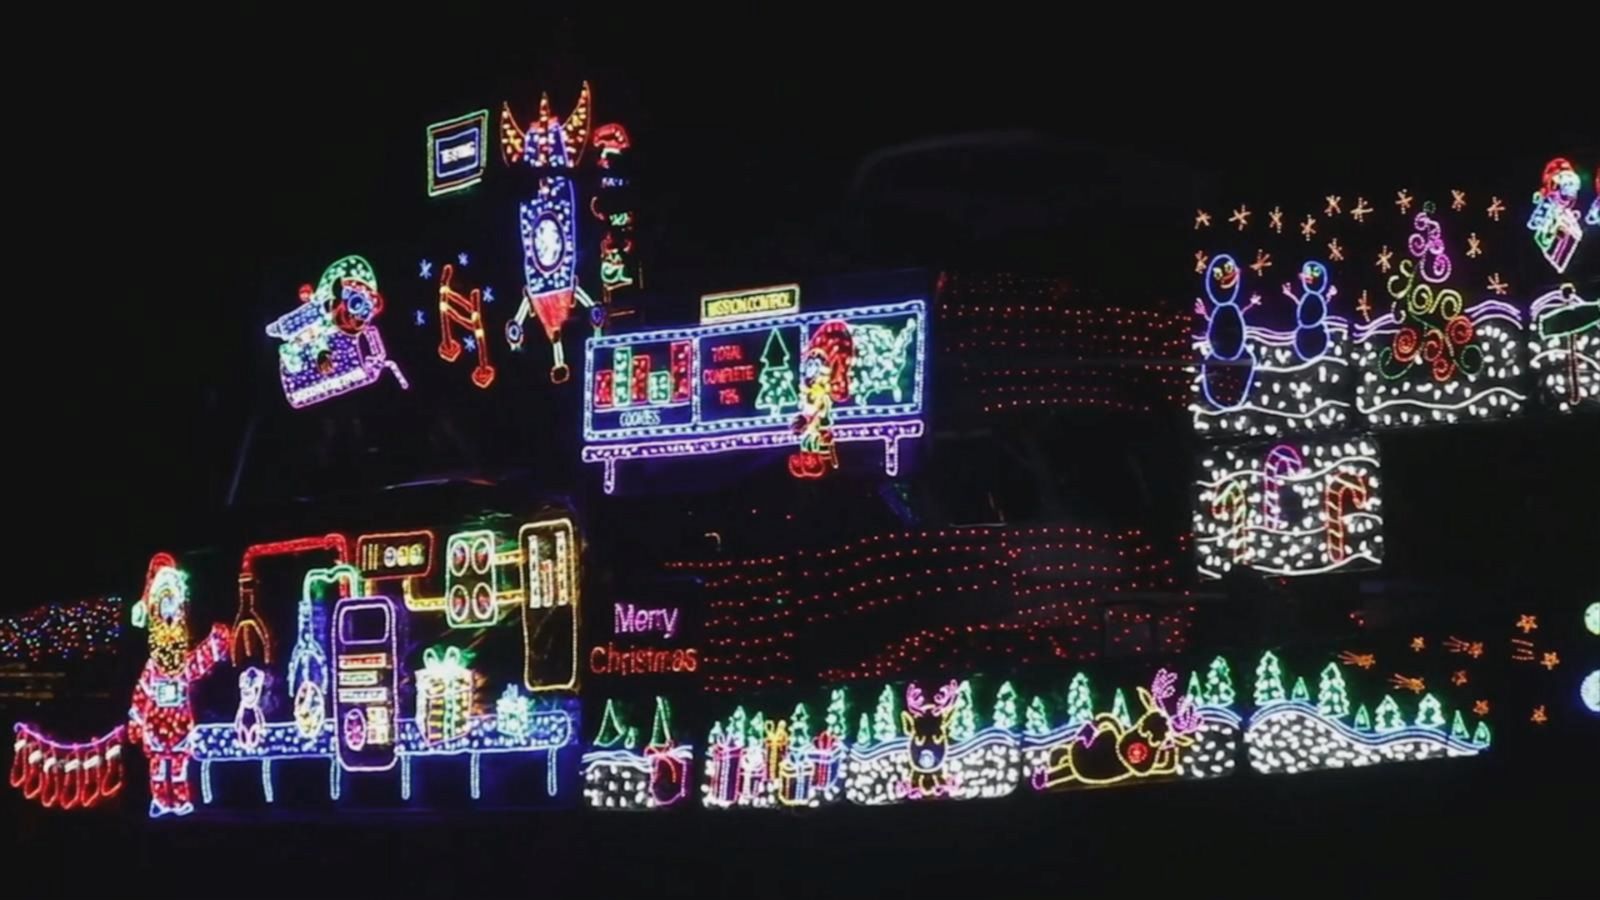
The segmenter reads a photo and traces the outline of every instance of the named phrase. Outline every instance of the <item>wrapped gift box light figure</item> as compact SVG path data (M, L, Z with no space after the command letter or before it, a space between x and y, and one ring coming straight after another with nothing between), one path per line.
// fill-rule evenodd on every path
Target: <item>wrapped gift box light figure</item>
M431 647L424 651L424 666L416 672L417 698L417 720L428 744L437 744L466 737L472 705L474 674L467 666L472 652L456 647Z

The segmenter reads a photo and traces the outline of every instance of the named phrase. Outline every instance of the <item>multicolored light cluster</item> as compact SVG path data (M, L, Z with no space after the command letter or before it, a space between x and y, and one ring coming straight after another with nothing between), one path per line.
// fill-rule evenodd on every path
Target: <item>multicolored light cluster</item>
M41 606L21 614L0 618L0 661L33 664L48 662L77 662L115 653L125 611L122 600L117 597L88 599L66 604Z

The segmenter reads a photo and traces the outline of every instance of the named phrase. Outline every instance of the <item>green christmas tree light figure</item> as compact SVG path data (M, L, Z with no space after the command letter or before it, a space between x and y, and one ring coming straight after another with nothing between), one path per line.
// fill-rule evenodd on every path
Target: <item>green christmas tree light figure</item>
M1264 653L1257 668L1254 696L1255 704L1261 706L1284 701L1286 697L1282 683L1282 674L1278 659L1271 651Z
M1405 725L1399 706L1391 695L1386 695L1375 711L1375 731L1379 734L1386 734L1403 729Z
M1307 702L1309 699L1309 692L1308 687L1303 677L1297 677L1294 683L1291 694L1291 699L1298 702Z
M1024 725L1024 734L1037 737L1047 734L1050 729L1047 712L1043 699L1039 696L1035 695L1028 705Z
M871 726L869 715L863 711L859 718L856 741L856 745L863 748L873 745L873 732Z
M1204 699L1207 705L1226 707L1231 707L1235 701L1236 697L1229 665L1224 657L1218 656L1211 663L1206 676Z
M1421 727L1438 730L1442 730L1445 725L1441 703L1430 693L1425 695L1419 704L1416 724Z
M1330 662L1321 672L1317 702L1318 712L1330 718L1342 719L1350 712L1347 689L1340 669L1337 663Z
M1115 690L1111 713L1126 728L1132 728L1132 722L1123 690L1119 688Z
M1358 707L1353 723L1354 726L1357 731L1366 732L1371 730L1371 724L1370 715L1367 707L1363 704Z
M1462 713L1457 709L1453 714L1450 734L1451 738L1459 741L1466 742L1469 740L1469 733L1466 727Z
M1204 691L1197 671L1191 671L1184 696L1189 700L1191 705L1197 707L1204 704Z
M809 712L804 703L798 703L791 716L788 733L791 746L804 746L809 744L811 739L809 723Z
M615 701L608 699L603 714L602 721L593 743L598 747L609 749L619 746L632 750L637 744L637 730L630 727L624 727L615 706Z
M1009 681L1008 681L1003 683L998 690L992 716L992 724L996 727L1009 732L1016 730L1018 717L1017 700L1017 693Z
M766 410L769 415L779 415L785 408L798 407L799 401L795 371L790 362L790 353L778 328L773 328L769 333L762 355L762 367L759 377L759 386L755 404L758 408Z
M837 741L844 742L848 736L848 722L847 695L844 687L831 690L829 702L826 712L826 730L832 734Z
M671 710L665 698L657 695L652 725L651 740L649 747L669 747L673 744L670 729Z
M873 719L873 734L875 742L881 743L892 740L898 736L898 727L895 717L895 696L891 686L886 685L879 696Z
M960 684L949 728L949 742L954 744L971 739L977 732L975 706L970 681L963 680Z
M1480 721L1477 725L1472 738L1474 744L1484 747L1487 747L1491 742L1491 732L1486 722Z
M713 722L708 738L708 744L714 747L721 744L725 739L725 733L721 722Z
M1068 710L1067 722L1072 723L1081 723L1091 721L1094 715L1092 697L1090 690L1088 677L1085 673L1079 672L1074 676L1069 685L1067 700Z
M758 712L749 719L748 732L746 742L747 752L758 753L764 753L766 725L764 714Z
M741 745L745 743L748 724L747 714L742 706L738 706L729 718L725 732L725 738L731 741L736 741Z

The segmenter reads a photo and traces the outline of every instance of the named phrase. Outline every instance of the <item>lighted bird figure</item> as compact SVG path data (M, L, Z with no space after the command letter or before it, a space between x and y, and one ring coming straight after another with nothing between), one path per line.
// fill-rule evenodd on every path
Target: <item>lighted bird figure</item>
M522 301L506 328L507 340L514 349L521 347L525 320L536 315L552 346L553 363L550 380L561 384L571 376L564 359L561 333L575 300L590 309L595 305L577 282L576 192L570 173L579 163L588 144L592 102L589 85L585 82L572 112L564 121L552 112L548 95L541 95L538 117L523 130L516 122L508 103L501 111L502 153L506 165L525 163L539 173L537 195L518 206L524 258L525 286Z
M1227 254L1218 254L1211 261L1204 276L1205 292L1212 305L1208 311L1200 304L1207 319L1203 361L1201 365L1201 385L1207 400L1215 410L1224 411L1240 408L1248 400L1256 370L1256 359L1246 340L1245 309L1238 305L1242 274L1234 258ZM1236 398L1221 397L1220 373L1228 369L1244 367L1243 385Z
M1328 350L1331 340L1327 323L1328 303L1337 293L1337 289L1331 285L1329 273L1325 265L1319 261L1311 260L1304 263L1298 275L1302 293L1297 295L1288 283L1283 284L1283 294L1296 303L1296 330L1294 338L1295 350L1301 359L1308 362L1320 359Z

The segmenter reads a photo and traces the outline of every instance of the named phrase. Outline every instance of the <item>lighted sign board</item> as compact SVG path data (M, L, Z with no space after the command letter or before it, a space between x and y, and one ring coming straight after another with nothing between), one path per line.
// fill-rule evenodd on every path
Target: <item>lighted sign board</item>
M800 287L792 284L731 292L703 295L701 299L701 324L710 324L771 317L800 312Z
M794 423L806 410L806 360L823 358L819 343L850 347L847 352L828 355L836 381L831 392L831 442L881 441L885 449L885 472L899 472L899 440L923 435L924 370L927 350L925 303L911 301L591 338L586 343L583 461L604 464L606 492L615 488L617 462L804 445Z
M1564 412L1580 409L1600 409L1600 299L1581 297L1572 285L1567 284L1537 299L1532 306L1528 346L1530 367L1537 380L1539 394L1546 405Z
M427 126L427 142L429 159L428 182L428 197L434 197L465 189L478 183L483 177L487 160L488 110L478 111Z
M1377 443L1370 435L1345 438L1311 438L1274 445L1217 448L1202 459L1192 523L1201 576L1217 578L1236 566L1250 567L1266 574L1282 576L1307 575L1376 567L1383 559L1382 508Z

